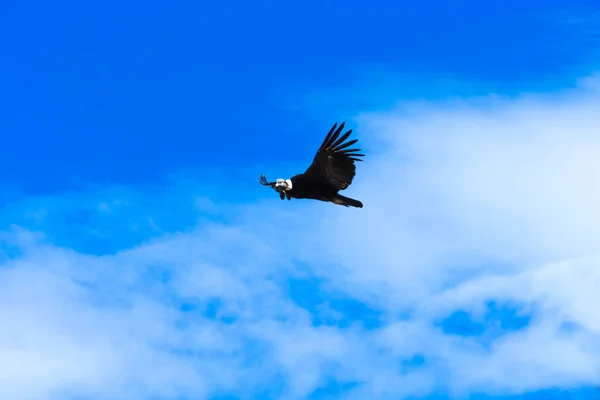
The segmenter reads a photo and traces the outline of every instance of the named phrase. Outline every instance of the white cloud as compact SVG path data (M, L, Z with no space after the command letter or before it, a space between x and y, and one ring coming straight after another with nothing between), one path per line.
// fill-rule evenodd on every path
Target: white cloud
M72 392L105 398L134 398L151 394L170 399L181 393L197 399L222 390L249 398L268 389L287 398L303 398L331 378L360 382L349 398L399 398L442 390L460 395L473 392L517 393L555 386L586 386L600 383L600 320L594 306L600 302L600 121L597 117L600 95L592 79L582 88L561 94L503 99L468 99L457 103L404 105L397 110L360 116L357 132L369 154L348 194L366 203L361 211L308 201L279 202L279 198L239 207L235 224L203 223L192 231L169 234L112 255L94 256L60 248L47 239L14 229L1 236L2 244L20 247L21 254L5 257L0 274L0 398L55 398ZM294 303L286 289L288 278L320 277L328 296L341 293L381 310L383 326L374 328L313 325L311 312ZM462 337L445 333L437 324L456 310L468 311L473 319L497 330L485 317L485 304L492 301L520 306L532 322L520 331ZM111 199L97 202L98 214L117 206ZM352 317L349 312L320 307L324 315ZM416 355L424 357L423 366L404 365Z

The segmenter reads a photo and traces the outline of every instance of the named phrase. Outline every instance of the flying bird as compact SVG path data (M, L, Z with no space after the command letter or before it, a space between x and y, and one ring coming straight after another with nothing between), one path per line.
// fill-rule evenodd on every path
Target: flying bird
M338 205L362 208L364 204L358 200L343 196L337 192L347 189L351 185L356 173L355 161L364 161L358 157L364 157L364 154L358 154L362 150L358 148L347 148L358 142L357 138L346 142L352 132L352 128L341 136L340 134L344 128L345 122L341 123L338 128L337 121L330 130L319 148L310 166L304 173L295 175L288 179L279 178L274 182L267 182L265 175L261 174L260 181L262 185L269 186L278 192L281 200L294 198L299 199L313 199L333 203Z

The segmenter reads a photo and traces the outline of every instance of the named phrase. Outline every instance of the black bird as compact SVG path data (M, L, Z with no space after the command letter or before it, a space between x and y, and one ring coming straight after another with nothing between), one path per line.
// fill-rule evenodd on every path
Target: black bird
M270 186L278 192L281 200L294 198L301 199L314 199L341 205L362 208L363 202L340 195L338 191L347 189L351 185L356 173L355 161L363 161L358 157L364 157L364 154L358 154L361 150L357 148L347 149L359 141L356 139L345 142L352 132L352 128L340 137L340 134L344 128L345 121L338 127L336 122L327 135L317 152L310 167L302 174L298 174L288 179L278 179L274 182L267 182L264 173L260 178L260 184Z

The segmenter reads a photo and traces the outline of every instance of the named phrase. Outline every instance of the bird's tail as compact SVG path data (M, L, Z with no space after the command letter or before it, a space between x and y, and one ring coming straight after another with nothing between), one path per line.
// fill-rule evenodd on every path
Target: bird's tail
M338 194L333 198L332 202L336 204L346 206L346 207L350 206L354 207L361 208L363 207L363 203L361 201L346 197L339 194Z

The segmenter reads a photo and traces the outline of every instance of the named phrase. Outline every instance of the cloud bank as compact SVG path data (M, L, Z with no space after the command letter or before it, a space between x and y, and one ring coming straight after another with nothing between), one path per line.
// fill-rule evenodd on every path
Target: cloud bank
M255 397L302 398L419 398L438 393L461 399L474 392L495 395L519 394L550 388L592 387L600 384L600 276L600 118L600 92L594 78L575 89L555 94L502 99L495 96L446 102L401 104L393 110L359 115L357 132L368 154L349 193L366 204L361 211L306 201L284 202L257 185L254 201L230 206L227 219L214 217L219 198L193 212L199 216L193 228L160 230L150 218L161 206L145 211L142 225L152 226L141 239L114 252L95 252L69 245L69 239L94 234L101 218L124 207L112 190L88 196L85 212L92 215L59 241L56 232L62 232L61 208L33 199L26 201L30 219L43 220L52 208L52 224L36 230L24 222L5 230L0 238L0 397L17 399L100 398L105 399ZM18 219L24 208L5 208L3 220ZM103 224L103 234L110 234L110 225ZM122 226L112 234L127 235Z

